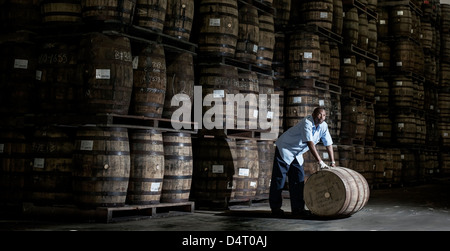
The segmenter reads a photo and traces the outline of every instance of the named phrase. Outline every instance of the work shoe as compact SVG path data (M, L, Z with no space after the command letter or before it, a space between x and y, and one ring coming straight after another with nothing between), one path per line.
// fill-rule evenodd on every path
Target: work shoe
M271 215L275 217L283 217L285 215L284 210L280 209L272 209L272 211Z
M292 213L292 217L297 218L302 218L302 219L310 217L313 215L310 210L300 210L296 211L293 211Z

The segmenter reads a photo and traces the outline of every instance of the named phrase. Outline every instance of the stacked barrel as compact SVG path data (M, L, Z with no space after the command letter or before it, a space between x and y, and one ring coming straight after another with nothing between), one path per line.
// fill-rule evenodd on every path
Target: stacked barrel
M278 130L280 125L271 121L278 121L280 114L274 111L278 106L274 99L275 91L271 67L274 55L275 38L274 29L274 10L271 2L251 2L231 0L201 0L198 6L197 22L199 31L197 39L198 47L198 66L196 72L203 99L202 116L203 120L198 135L194 140L194 163L193 184L191 198L200 207L226 207L231 203L244 203L259 199L267 199L274 151L274 140L279 133L267 138L261 136L268 128L262 124L263 122ZM245 135L233 136L237 132Z
M379 5L378 12L380 17L377 24L379 31L379 43L377 52L379 59L377 66L376 99L376 129L375 140L380 147L392 150L401 150L402 168L401 179L386 175L380 183L396 184L403 183L414 183L433 176L438 172L437 161L433 159L429 164L434 168L426 167L418 158L425 159L425 156L437 156L438 147L437 129L438 124L437 109L438 66L440 61L440 45L436 42L440 28L439 1L399 2L381 1Z
M159 1L155 3L137 0L117 1L75 1L62 1L4 1L2 5L2 24L8 33L2 35L0 48L4 56L1 61L2 75L0 84L3 90L0 96L2 121L0 146L1 162L2 204L30 202L39 205L75 205L82 209L101 207L120 207L131 204L140 205L174 202L188 202L193 169L192 158L191 130L168 132L163 128L137 127L133 125L98 124L103 115L138 116L149 119L171 120L175 106L190 104L193 96L194 82L194 51L183 50L167 50L161 41L132 40L126 33L129 27L136 27L152 35L169 36L174 43L188 43L192 27L194 11L194 1ZM62 36L51 36L57 30ZM31 119L25 123L25 117ZM20 14L21 10L29 12Z

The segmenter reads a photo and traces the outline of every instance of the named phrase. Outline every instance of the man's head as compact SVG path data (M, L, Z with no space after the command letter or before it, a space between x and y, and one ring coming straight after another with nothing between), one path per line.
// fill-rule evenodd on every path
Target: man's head
M312 114L314 122L315 125L317 126L325 121L326 117L326 112L324 108L322 107L318 107L316 108L315 108Z

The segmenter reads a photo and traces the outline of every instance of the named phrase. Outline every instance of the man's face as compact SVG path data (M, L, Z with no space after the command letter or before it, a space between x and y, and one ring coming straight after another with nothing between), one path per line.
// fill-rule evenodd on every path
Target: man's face
M314 115L314 122L316 126L324 122L326 118L326 114L325 110L323 110Z

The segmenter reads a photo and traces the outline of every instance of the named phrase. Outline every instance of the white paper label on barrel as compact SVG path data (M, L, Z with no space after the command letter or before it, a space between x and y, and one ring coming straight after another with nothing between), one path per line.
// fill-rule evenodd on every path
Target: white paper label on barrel
M403 16L404 15L403 11L397 11L397 15L399 16Z
M396 81L396 86L402 86L403 84L403 82L401 81Z
M3 153L4 151L4 144L0 144L0 153Z
M160 188L161 184L162 183L151 183L150 191L153 192L158 192Z
M404 154L401 154L401 159L404 160L405 158Z
M380 96L376 96L374 97L376 101L380 101Z
M225 96L224 90L214 90L213 93L213 98L224 98Z
M250 182L250 187L257 187L257 183L253 181Z
M398 128L404 128L404 123L398 123Z
M91 151L93 150L93 144L94 142L90 140L85 140L81 141L81 143L80 150Z
M212 173L224 173L224 166L222 165L212 165Z
M324 159L328 159L329 157L328 153L327 152L323 152L322 156L323 154L322 158Z
M325 105L325 101L323 100L319 100L319 106L324 106Z
M383 67L384 65L384 63L382 62L378 62L377 66L379 67Z
M423 39L423 34L420 34L420 38Z
M400 66L401 67L402 66L402 62L396 62L396 66Z
M35 158L34 161L33 167L36 168L44 168L45 160L44 158Z
M382 132L377 132L377 136L383 137L382 136L385 134Z
M369 40L370 39L366 38L366 44L369 44Z
M411 29L411 34L414 34L414 29Z
M96 79L110 79L111 74L110 69L96 69Z
M138 69L139 57L137 56L135 56L132 61L132 66L134 70L137 69Z
M352 64L352 62L351 58L344 58L344 64Z
M302 97L294 97L293 100L294 105L295 104L302 103Z
M363 74L359 71L357 71L356 75L357 77L361 77L362 75Z
M328 13L326 12L320 12L320 18L326 18L324 19L328 18Z
M233 189L233 183L232 182L228 182L227 185L227 189Z
M241 176L249 176L249 171L251 171L247 168L239 168L239 170L238 175Z
M311 52L304 52L304 58L308 59L312 59L313 57L313 53Z
M14 68L17 69L27 69L28 67L28 60L22 59L15 59L14 64Z
M448 137L449 134L446 132L444 132L443 135L444 137Z
M256 53L258 52L258 45L254 45L253 48L253 52Z
M258 118L258 110L255 109L253 112L253 116L254 118Z
M434 108L434 106L432 105L430 105L430 110L433 110Z
M267 117L265 118L269 119L273 119L273 112L269 111L271 112L267 112Z
M35 79L40 81L42 78L42 71L38 70L36 70L36 72Z
M209 26L221 27L220 26L221 21L222 20L218 19L213 18L209 20Z
M382 25L386 24L386 20L380 20L379 24L380 23Z

